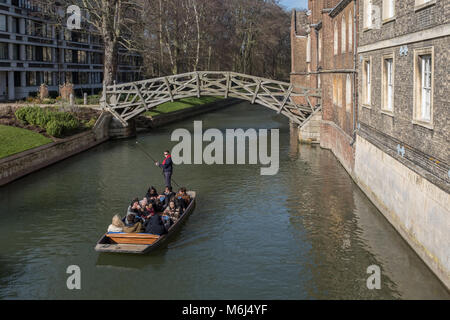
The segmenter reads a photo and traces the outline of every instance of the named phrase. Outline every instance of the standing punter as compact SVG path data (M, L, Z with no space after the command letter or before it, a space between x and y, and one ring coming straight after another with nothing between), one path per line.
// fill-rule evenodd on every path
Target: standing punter
M155 165L160 167L164 170L163 171L165 177L166 187L172 188L171 183L171 178L173 170L173 164L170 153L166 150L164 153L164 156L165 158L161 164L160 165L157 161L155 164Z

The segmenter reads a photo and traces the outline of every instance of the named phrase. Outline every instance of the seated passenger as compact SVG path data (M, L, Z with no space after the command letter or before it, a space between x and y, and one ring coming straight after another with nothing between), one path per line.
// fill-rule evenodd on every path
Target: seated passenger
M143 200L139 201L139 205L140 207L145 209L145 207L146 207L148 203L148 199L145 197L144 196Z
M107 232L123 232L123 229L125 226L121 219L119 215L116 214L112 219L112 224L109 225Z
M162 213L161 216L162 221L166 230L170 230L169 229L172 224L172 221L169 216L169 215L165 214L167 213Z
M163 205L164 209L168 207L169 203L171 198L176 195L172 190L172 188L170 187L166 187L165 190L162 195L159 196L160 201L163 201ZM165 198L162 200L163 196Z
M175 202L175 206L179 211L181 216L183 214L186 208L187 207L185 202L181 196L179 196L174 198L173 197L174 204Z
M179 220L180 216L180 209L175 206L175 202L174 201L170 201L169 206L165 209L164 214L167 214L170 218L173 223L175 223Z
M155 214L156 212L154 208L152 203L149 203L145 208L145 213L141 216L144 220L148 220L152 214Z
M148 220L147 219L144 225L145 229L145 233L160 235L167 233L167 230L163 222L161 217L157 214L152 214Z
M188 203L189 204L191 199L189 195L187 194L186 190L187 189L183 187L181 188L180 188L177 194L177 198L178 197L182 196L181 197L185 202L187 208Z
M128 214L125 220L125 225L123 228L123 232L128 233L140 233L143 231L143 227L142 224L138 219L135 214L131 213L132 214Z
M131 203L127 210L127 215L132 214L132 213L136 215L136 216L140 216L143 212L143 207L140 206L138 198L135 198Z
M152 197L158 197L158 194L156 189L152 186L148 189L146 196L146 198L150 199Z

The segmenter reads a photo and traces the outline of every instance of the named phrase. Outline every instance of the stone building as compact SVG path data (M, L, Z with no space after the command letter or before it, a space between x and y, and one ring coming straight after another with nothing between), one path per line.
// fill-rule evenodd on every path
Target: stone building
M28 0L0 0L0 101L20 99L26 97L31 93L36 93L41 83L46 83L51 91L58 92L58 85L68 82L73 83L76 90L92 93L101 90L103 78L103 46L99 36L91 32L72 31L67 29L58 32L54 24L44 20L35 12L40 10ZM131 54L122 49L119 55L118 82L134 81L138 79L142 60L137 54Z
M300 139L315 142L320 142L321 147L330 149L341 162L348 172L352 172L354 164L354 144L357 110L357 86L356 57L358 13L358 1L348 0L315 0L309 2L309 12L299 12L293 11L292 28L292 65L291 82L295 85L322 89L322 113L315 116L300 131ZM307 16L306 22L300 23L302 16Z
M359 9L358 69L360 74L359 91L359 126L356 144L354 176L358 184L421 257L446 285L450 286L450 181L450 112L449 79L450 51L450 0L362 0Z
M320 146L331 150L360 187L402 236L446 286L450 286L450 167L450 112L449 79L450 51L450 0L310 0L308 13L293 13L293 47L291 80L293 84L322 89L322 112L300 130L300 140L313 137L319 126ZM300 26L294 22L302 14L307 16L307 22ZM303 33L298 31L303 26Z

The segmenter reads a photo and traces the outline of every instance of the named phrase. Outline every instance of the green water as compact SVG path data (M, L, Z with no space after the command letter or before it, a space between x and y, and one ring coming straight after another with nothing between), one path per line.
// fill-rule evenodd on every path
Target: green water
M181 230L167 246L148 256L137 256L100 254L94 251L95 243L105 231L114 213L125 214L128 202L135 196L143 196L150 185L160 188L163 183L162 176L136 146L134 140L112 141L28 176L0 189L0 299L104 299L362 299L449 298L448 292L437 279L358 188L330 152L317 147L299 146L292 140L287 120L264 108L243 103L140 135L139 140L154 155L160 157L163 151L176 143L170 141L171 132L178 127L192 130L194 120L203 120L203 128L280 128L280 170L276 176L260 176L260 165L184 165L175 167L174 179L199 193L197 207ZM368 290L366 269L373 264L381 267L381 290ZM81 269L81 290L67 290L68 265L78 265Z

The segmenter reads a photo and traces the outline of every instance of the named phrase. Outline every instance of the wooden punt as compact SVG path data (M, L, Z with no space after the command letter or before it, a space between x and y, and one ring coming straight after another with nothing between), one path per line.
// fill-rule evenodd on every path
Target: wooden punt
M169 228L168 233L161 236L144 233L105 233L96 244L95 249L97 252L120 253L145 254L150 252L158 248L167 243L171 236L178 231L183 223L193 211L195 207L196 197L196 192L192 191L187 191L191 198L191 201L187 208L178 221Z

